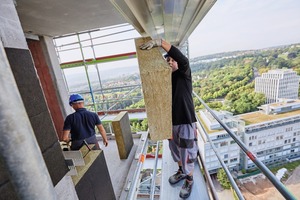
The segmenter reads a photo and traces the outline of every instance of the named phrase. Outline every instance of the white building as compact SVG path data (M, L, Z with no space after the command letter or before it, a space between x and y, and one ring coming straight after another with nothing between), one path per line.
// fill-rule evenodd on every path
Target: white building
M255 92L259 92L265 94L266 98L266 102L267 104L277 102L279 102L279 99L298 99L299 79L299 77L296 72L291 69L277 69L275 70L270 70L266 73L263 73L261 77L257 77L255 80Z
M205 161L206 166L210 173L216 173L219 168L221 168L221 165L219 161L204 132L208 133L210 139L213 143L219 154L224 163L231 169L239 169L240 157L240 149L239 147L226 131L222 129L218 122L213 118L209 112L205 111L200 111L200 116L201 124L199 128L200 137L198 138L199 148L200 152ZM228 112L222 111L220 112L214 111L215 114L239 137L240 137L242 129L239 127L244 127L244 123L237 119L233 118L232 114Z
M258 159L267 165L272 165L288 161L300 157L300 101L298 100L271 104L267 106L265 105L261 107L261 111L241 115L237 116L246 123L244 134L243 141L250 151L256 155ZM242 163L243 168L247 169L256 168L255 164L247 157L245 156Z
M287 162L291 160L300 158L300 100L291 101L271 104L262 106L260 111L234 116L228 115L224 115L222 121L226 123L229 128L238 136L251 152L261 161L267 165L273 165L278 163ZM210 139L215 146L225 164L231 169L235 168L244 169L249 169L256 168L256 165L244 154L240 148L228 134L225 130L216 129L214 130L210 129L210 124L214 124L214 120L207 124L209 113L205 111L200 111L200 120L202 125L199 131L201 136L198 140L200 145L200 152L205 160L206 166L210 173L215 173L221 166L208 140L204 131L208 134Z

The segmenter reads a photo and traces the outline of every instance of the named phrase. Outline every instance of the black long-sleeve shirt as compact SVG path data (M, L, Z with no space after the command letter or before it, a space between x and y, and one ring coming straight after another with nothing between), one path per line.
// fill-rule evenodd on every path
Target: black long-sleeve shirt
M190 124L196 121L194 105L192 95L192 80L191 71L188 58L183 55L176 47L172 46L168 53L168 55L176 61L178 65L178 69L172 73L172 117L173 125Z

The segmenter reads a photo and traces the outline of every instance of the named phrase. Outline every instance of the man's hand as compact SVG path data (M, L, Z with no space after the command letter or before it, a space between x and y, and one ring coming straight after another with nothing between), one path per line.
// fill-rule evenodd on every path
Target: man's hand
M140 46L140 49L144 50L146 49L148 50L153 48L154 47L160 47L162 44L161 45L162 41L161 39L153 39L155 40L151 40L145 43Z
M103 139L103 144L106 148L108 145L108 140L107 139Z

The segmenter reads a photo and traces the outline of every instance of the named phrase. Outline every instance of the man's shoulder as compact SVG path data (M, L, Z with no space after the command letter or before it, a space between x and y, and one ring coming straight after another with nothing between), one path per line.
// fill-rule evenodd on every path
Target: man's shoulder
M97 115L97 113L87 110L85 111L88 112L88 113Z
M85 108L80 108L78 109L77 109L75 113L78 112L85 112L89 111Z
M82 113L81 114L85 113L84 114L84 115L88 115L92 116L93 115L98 116L98 114L94 112L90 111L85 108L81 108L77 110L76 111L76 112L72 114Z
M84 112L91 116L97 116L98 118L98 114L94 112L87 110L85 111Z

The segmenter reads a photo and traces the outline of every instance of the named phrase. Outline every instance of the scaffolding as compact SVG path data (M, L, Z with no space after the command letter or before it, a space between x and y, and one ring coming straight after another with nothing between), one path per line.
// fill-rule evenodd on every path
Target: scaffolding
M117 52L103 56L98 51L104 51L100 47L114 43L114 48L118 42L131 41L140 36L115 39L111 41L104 40L109 37L120 36L120 34L128 33L134 30L128 23L123 25L102 29L98 29L54 38L54 41L57 53L69 92L77 92L84 95L88 95L86 105L96 112L102 112L107 113L112 110L125 109L126 107L125 101L137 102L143 99L140 82L132 82L129 84L114 85L104 84L104 76L101 72L102 64L110 62L115 62L134 59L136 58L136 53L131 51L123 52ZM280 193L287 199L296 199L285 187L281 182L277 180L267 167L249 150L233 132L226 123L222 122L210 109L198 95L194 93L197 98L225 130L227 132L227 136L232 138L238 145L266 176L273 184ZM151 184L146 186L148 190L150 199L154 199L158 197L156 189L155 179L157 174L157 163L159 142L156 143L155 162L153 169L153 173L150 179L145 179L140 183L139 176L141 171L146 150L146 144L142 149L137 167L129 189L127 199L137 199L137 188L147 183ZM76 88L79 90L73 90L68 83L67 77L63 70L73 69L76 68L83 68L86 79L87 88ZM239 189L222 159L217 150L208 136L206 136L224 170L236 193L239 199L244 199ZM204 170L210 189L210 194L214 199L218 199L216 192L204 163L205 163L199 154L199 162ZM62 55L76 50L81 59L64 60ZM95 67L97 83L92 82L90 68ZM115 96L112 98L107 98L108 92L116 94L121 91L124 92L125 89L127 91L120 96ZM188 42L180 49L188 56ZM123 30L112 33L101 33L108 30L112 31L116 28L125 28ZM73 41L64 43L58 40L73 38ZM137 91L142 95L130 96ZM198 129L202 128L198 119ZM149 143L146 139L145 143ZM132 45L133 49L136 46Z
M139 76L134 43L133 39L140 37L133 27L128 24L122 24L120 25L65 35L53 38L56 52L59 59L65 82L69 93L81 93L85 98L85 103L87 108L95 112L104 112L112 110L128 109L129 105L139 102L143 99L140 80ZM137 73L128 78L129 80L120 84L114 83L108 83L108 79L105 74L113 64L117 65L121 70L124 60L130 60L136 68ZM81 72L76 81L72 80L65 70L71 70L69 74L76 72ZM116 49L117 44L127 45L128 49ZM131 77L133 81L129 81ZM112 75L115 71L111 73Z

